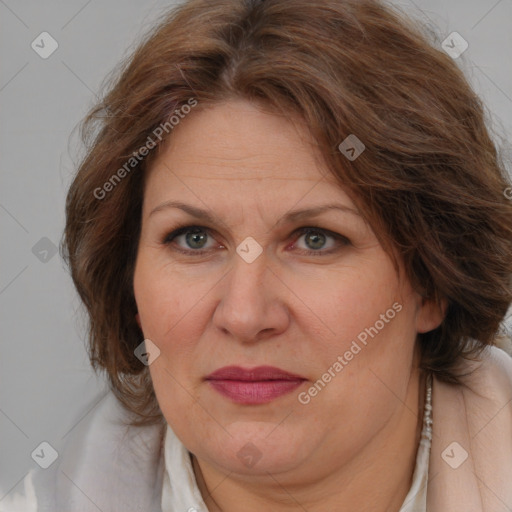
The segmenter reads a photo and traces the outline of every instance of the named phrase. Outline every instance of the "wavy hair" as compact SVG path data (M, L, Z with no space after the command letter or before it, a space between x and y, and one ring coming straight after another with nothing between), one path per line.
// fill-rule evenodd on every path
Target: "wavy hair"
M114 392L123 405L135 414L134 425L162 420L147 368L133 354L144 337L134 317L137 313L133 290L133 275L140 231L145 172L157 156L160 142L172 136L172 130L157 130L193 99L200 106L236 98L257 102L272 111L298 114L320 148L328 168L357 205L396 264L399 257L412 284L425 298L448 304L441 327L418 336L422 368L433 371L439 379L460 384L457 363L463 358L475 358L485 346L495 343L496 335L512 299L512 203L503 192L509 185L506 170L487 129L484 107L455 62L431 41L423 29L396 10L376 0L190 0L172 9L114 74L103 97L84 120L82 133L87 150L68 192L62 251L89 318L89 352L94 369L105 369ZM337 147L352 133L367 147L358 158L350 162ZM157 148L147 150L149 137Z

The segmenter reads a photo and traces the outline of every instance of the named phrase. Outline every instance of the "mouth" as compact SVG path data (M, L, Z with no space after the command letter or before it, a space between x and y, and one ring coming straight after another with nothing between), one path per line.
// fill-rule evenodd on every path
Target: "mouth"
M276 367L262 366L250 369L246 369L235 366L228 366L215 371L205 379L216 392L236 403L251 405L267 403L293 391L303 383L306 379L298 375L292 374Z

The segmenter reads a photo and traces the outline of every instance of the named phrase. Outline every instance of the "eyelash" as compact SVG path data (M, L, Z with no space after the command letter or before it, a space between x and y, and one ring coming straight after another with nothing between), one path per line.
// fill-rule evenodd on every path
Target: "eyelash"
M299 237L310 232L320 232L334 239L342 246L347 246L351 244L350 240L344 236L325 229L313 226L308 226L297 229L292 234L298 233ZM202 226L194 225L183 225L176 228L165 236L161 243L166 246L170 246L173 240L179 236L195 229L199 229L211 236L211 230ZM300 249L301 253L302 254L310 256L321 256L328 255L340 250L340 246L327 250L310 250ZM211 251L212 249L187 250L179 247L174 247L175 250L184 254L193 255L203 255Z

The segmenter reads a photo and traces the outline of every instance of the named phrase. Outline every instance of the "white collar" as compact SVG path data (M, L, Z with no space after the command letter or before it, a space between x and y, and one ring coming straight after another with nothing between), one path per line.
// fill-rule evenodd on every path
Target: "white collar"
M167 426L165 437L164 449L165 469L163 478L162 501L162 512L173 512L177 511L190 512L209 512L203 500L195 478L190 453L176 436L170 426Z
M408 493L399 512L426 512L427 500L427 488L430 456L432 437L432 375L430 372L427 376L423 424L420 441L417 453L416 462L412 484Z

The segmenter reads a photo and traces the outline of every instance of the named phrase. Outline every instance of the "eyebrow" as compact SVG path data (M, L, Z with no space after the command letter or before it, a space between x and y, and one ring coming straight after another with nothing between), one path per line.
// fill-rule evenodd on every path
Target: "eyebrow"
M340 204L336 203L334 204L328 204L306 209L299 209L290 211L279 220L276 224L278 225L283 223L304 220L302 219L318 216L330 210L339 210L356 216L362 219L362 215L356 209ZM184 211L195 218L209 222L213 224L216 220L214 216L207 210L203 209L178 201L167 201L154 208L150 213L149 217L158 212L174 208L180 209Z

